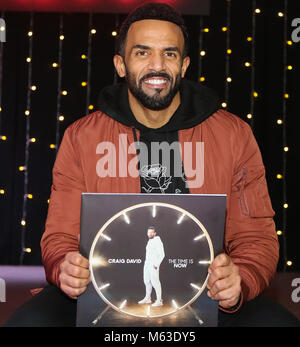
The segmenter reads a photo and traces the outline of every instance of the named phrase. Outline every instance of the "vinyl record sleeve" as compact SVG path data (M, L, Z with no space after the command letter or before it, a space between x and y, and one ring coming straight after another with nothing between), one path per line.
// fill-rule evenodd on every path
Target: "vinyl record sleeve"
M173 194L120 194L82 193L80 236L80 253L90 261L91 281L86 290L77 300L77 326L122 327L178 327L217 326L218 318L218 303L207 296L208 267L216 255L223 252L223 242L225 226L226 195ZM156 235L151 240L147 233L149 227L155 228Z

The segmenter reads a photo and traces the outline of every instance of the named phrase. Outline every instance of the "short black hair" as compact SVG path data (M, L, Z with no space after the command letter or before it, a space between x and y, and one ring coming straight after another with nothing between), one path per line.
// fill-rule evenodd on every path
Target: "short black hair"
M131 12L127 17L122 24L117 37L116 48L116 54L120 55L124 57L124 52L128 30L133 23L141 20L145 20L149 19L165 21L172 22L180 27L184 37L184 43L183 58L188 55L188 32L183 18L179 12L172 7L164 3L151 2L144 5L140 6Z
M149 226L147 230L149 230L150 229L155 231L155 227L153 226Z

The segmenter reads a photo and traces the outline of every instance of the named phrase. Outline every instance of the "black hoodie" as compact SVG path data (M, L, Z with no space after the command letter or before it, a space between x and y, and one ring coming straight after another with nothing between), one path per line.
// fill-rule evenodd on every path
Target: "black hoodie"
M98 101L98 106L99 110L124 125L132 127L139 157L139 168L141 183L141 193L189 193L187 186L181 159L180 154L178 143L178 130L191 128L203 122L219 109L219 102L218 98L214 92L208 88L198 83L183 79L180 88L181 103L173 115L167 123L161 127L156 129L149 128L138 122L131 111L128 99L128 93L127 86L125 82L104 88L100 93ZM156 159L151 160L151 148L153 151L153 143L163 146L164 141L172 147L172 151L168 151L169 158L166 161L162 150L159 150L159 154ZM141 156L144 151L140 151L141 142L147 146L148 152L148 156ZM140 138L137 142L136 129L140 130ZM174 167L174 163L180 163L180 167Z

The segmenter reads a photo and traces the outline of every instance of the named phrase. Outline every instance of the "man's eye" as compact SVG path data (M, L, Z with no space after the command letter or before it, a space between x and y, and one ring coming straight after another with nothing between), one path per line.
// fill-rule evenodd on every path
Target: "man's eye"
M148 52L146 51L140 51L136 52L136 55L140 56L144 56L148 55Z
M177 56L176 53L172 52L167 52L164 54L168 57L176 57Z

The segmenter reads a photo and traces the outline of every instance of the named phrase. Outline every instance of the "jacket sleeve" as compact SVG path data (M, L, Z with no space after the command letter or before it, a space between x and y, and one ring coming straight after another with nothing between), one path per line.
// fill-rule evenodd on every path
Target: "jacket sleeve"
M240 273L242 281L242 297L244 301L251 300L261 293L269 284L276 271L279 254L279 248L275 225L273 220L274 212L272 208L267 186L265 175L265 169L262 160L261 154L251 129L247 123L243 122L238 134L239 139L233 149L236 160L233 176L231 194L228 206L226 224L225 245L225 249L235 264L239 266Z
M164 247L162 242L160 238L161 237L156 237L156 256L157 256L155 260L155 266L159 267L165 256Z
M75 152L73 126L71 125L65 132L59 149L53 169L53 178L49 205L47 217L45 225L45 230L41 240L42 259L44 264L47 281L59 286L59 267L64 258L67 252L78 251L79 247L78 237L80 230L80 226L81 192L86 191L83 174L78 157Z

